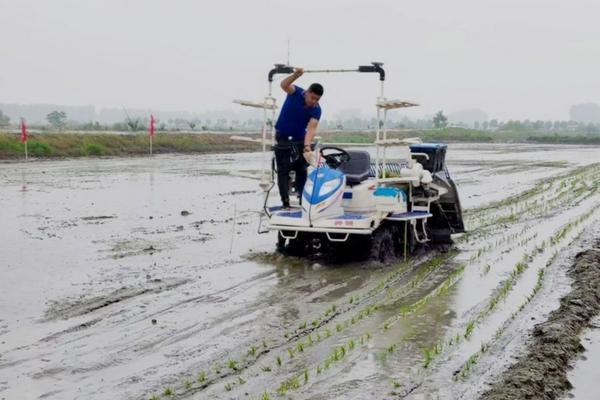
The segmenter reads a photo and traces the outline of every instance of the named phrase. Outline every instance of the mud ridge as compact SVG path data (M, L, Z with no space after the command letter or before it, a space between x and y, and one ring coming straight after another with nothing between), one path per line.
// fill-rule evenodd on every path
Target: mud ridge
M117 289L110 293L98 295L91 297L79 299L73 302L67 301L52 301L49 308L40 322L45 322L58 319L66 319L91 313L95 311L126 300L149 293L155 294L181 286L189 281L185 279L169 279L165 280L155 279L139 287L124 287Z
M516 362L505 371L499 381L480 397L485 400L530 399L555 399L561 397L572 387L567 377L567 372L570 367L570 362L576 358L577 354L585 350L581 343L580 332L589 326L591 319L600 312L600 240L597 240L593 248L580 253L576 256L574 264L569 268L568 275L573 279L572 290L560 300L560 307L549 315L548 320L535 326L533 332L532 339L525 354L521 355Z

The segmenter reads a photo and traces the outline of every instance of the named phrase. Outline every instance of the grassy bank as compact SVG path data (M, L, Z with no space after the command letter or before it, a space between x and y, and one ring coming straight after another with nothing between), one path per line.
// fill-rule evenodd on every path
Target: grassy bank
M145 134L91 133L42 133L30 135L28 145L29 154L33 157L48 158L78 157L85 156L120 156L149 154L149 137ZM406 130L389 132L388 137L393 138L419 137L425 142L472 142L481 143L504 142L555 143L600 145L600 135L570 134L543 134L502 131L494 132L460 128L447 128L438 130ZM208 153L258 151L259 146L253 143L230 140L230 134L202 133L159 133L154 137L153 150L155 154L174 153ZM372 143L376 137L374 132L333 132L319 132L324 142ZM18 133L0 133L0 159L13 159L22 157L24 152L23 146L20 142Z
M29 136L28 147L29 154L34 157L53 158L91 156L110 156L143 155L149 153L149 137L145 134L80 134L59 133L55 134L35 134ZM240 152L257 150L257 146L251 143L231 141L229 135L215 134L161 134L155 136L153 142L153 153L201 153ZM24 152L24 145L20 143L19 136L14 134L0 133L0 158L6 159L22 157Z
M449 143L453 142L484 143L526 143L571 144L583 144L600 145L600 134L584 134L575 132L567 134L544 133L534 132L491 131L450 127L442 129L389 131L388 138L398 138L419 137L425 142L440 142ZM331 132L327 133L320 133L324 140L330 142L340 142L361 143L373 142L375 138L375 132L369 132L351 133L341 132Z

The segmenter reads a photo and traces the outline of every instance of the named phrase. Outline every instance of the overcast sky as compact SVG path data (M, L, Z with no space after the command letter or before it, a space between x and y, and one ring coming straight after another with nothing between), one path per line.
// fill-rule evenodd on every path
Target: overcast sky
M48 103L196 111L237 107L230 102L233 98L261 99L267 91L266 73L274 62L286 62L288 37L291 42L291 64L311 68L345 68L382 60L387 71L386 96L416 101L423 106L406 113L413 118L442 109L448 112L478 107L494 118L566 119L572 103L600 102L600 0L440 0L402 1L306 0L302 1L100 0L0 0L0 103ZM377 76L369 74L305 75L299 85L319 81L326 87L322 103L325 118L345 108L360 108L365 116L373 112L378 89Z

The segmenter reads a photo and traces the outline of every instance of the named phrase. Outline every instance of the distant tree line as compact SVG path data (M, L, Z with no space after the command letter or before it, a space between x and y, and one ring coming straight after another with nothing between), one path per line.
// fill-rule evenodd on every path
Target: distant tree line
M471 128L484 131L500 131L524 133L568 133L573 132L589 134L600 134L600 123L559 120L510 120L502 121L494 119L466 124L459 122L450 122L444 111L439 111L432 118L412 119L405 117L388 121L386 126L390 129L404 129L419 130L440 129L448 127ZM203 120L196 118L191 119L177 118L162 120L158 118L156 124L157 131L166 131L175 132L179 131L256 132L262 128L262 120L257 118L244 120L220 118ZM127 118L123 121L110 124L102 124L97 121L81 122L69 120L68 115L65 111L54 110L46 115L47 125L31 126L42 131L55 130L100 131L136 132L147 131L149 124L149 118ZM325 119L320 122L320 129L325 130L353 131L362 130L373 130L377 128L377 118L368 119L356 117L342 119ZM19 121L11 121L9 117L0 110L0 127L16 126ZM273 123L268 121L269 126Z

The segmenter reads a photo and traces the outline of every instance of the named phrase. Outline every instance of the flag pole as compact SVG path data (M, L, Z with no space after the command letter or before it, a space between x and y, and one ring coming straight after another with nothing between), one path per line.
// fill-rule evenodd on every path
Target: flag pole
M152 149L153 143L153 139L155 131L155 119L153 114L151 114L150 119L149 133L150 141L150 155L152 155L153 151L153 147Z
M26 122L24 118L21 118L21 141L24 145L25 160L29 159L28 158L28 150L27 141L28 143L27 127Z

